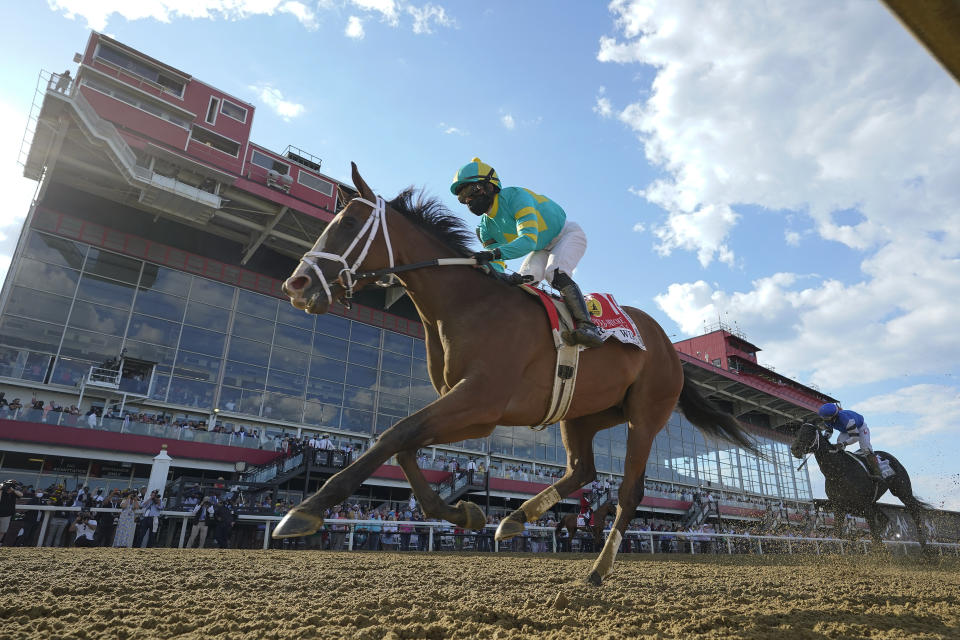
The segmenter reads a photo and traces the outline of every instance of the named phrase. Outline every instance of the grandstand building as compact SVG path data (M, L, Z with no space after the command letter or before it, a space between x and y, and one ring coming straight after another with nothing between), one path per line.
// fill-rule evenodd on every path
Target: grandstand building
M318 317L295 310L280 293L280 285L341 205L350 188L322 172L320 159L292 145L279 153L250 140L256 106L99 33L92 33L73 75L42 72L21 158L24 174L39 183L0 296L0 386L8 406L0 407L0 474L40 488L57 482L102 487L146 486L152 458L165 443L174 460L171 477L258 483L295 502L318 486L346 457L272 466L281 437L327 434L336 447L362 451L381 431L436 398L427 374L422 328L409 300L384 290L360 293L355 306ZM676 344L687 377L716 402L745 422L767 456L759 458L737 447L705 439L679 413L655 440L647 470L648 492L642 508L650 513L683 514L691 504L679 491L708 490L722 498L722 511L730 517L759 517L753 504L765 499L809 504L812 498L808 470L797 471L789 453L788 426L812 415L829 397L757 363L757 348L732 327L718 326ZM453 459L489 470L489 483L459 489L486 494L491 506L511 506L540 490L564 468L565 454L556 426L541 431L499 427L491 437L423 451L422 460L430 480L441 484ZM598 433L594 443L597 472L614 480L622 473L627 427L623 425ZM401 500L409 494L398 467L387 464L365 484L363 498Z

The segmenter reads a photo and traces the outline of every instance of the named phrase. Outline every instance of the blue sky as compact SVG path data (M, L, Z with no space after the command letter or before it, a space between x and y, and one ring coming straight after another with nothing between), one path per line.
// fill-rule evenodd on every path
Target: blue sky
M375 190L389 196L413 183L460 209L446 188L456 168L477 155L496 168L504 183L528 187L556 199L586 231L591 245L575 275L585 290L605 291L652 314L679 340L719 319L736 325L761 347L760 363L822 389L867 416L876 448L890 450L909 468L919 495L960 510L960 384L960 340L955 329L960 305L960 88L878 2L645 2L487 2L483 4L394 0L160 0L142 4L113 0L52 0L0 5L0 32L9 52L1 64L0 115L9 125L0 138L0 184L11 197L0 218L0 270L4 272L34 185L18 178L17 155L39 70L63 71L94 28L256 105L253 141L278 151L292 143L322 158L330 176L347 181L352 159Z

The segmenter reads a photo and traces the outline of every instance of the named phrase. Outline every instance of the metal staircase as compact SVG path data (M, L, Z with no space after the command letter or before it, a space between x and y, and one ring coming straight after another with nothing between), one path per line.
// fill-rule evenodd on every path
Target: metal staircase
M712 516L719 518L719 510L715 502L706 502L694 500L684 516L681 526L685 530L699 527L707 521Z
M444 502L449 504L470 492L475 491L481 491L486 489L488 480L488 474L475 471L465 471L459 476L454 472L447 478L435 485L435 489L440 497Z
M309 461L303 452L277 462L271 463L265 466L252 469L241 476L239 484L268 485L276 486L305 472Z
M37 181L43 176L48 160L48 154L67 118L72 119L91 143L103 150L122 178L130 185L139 190L138 200L171 215L207 222L220 209L222 201L218 195L155 172L150 168L138 164L138 156L113 124L101 117L80 91L76 80L41 70L18 160L24 169L24 176Z

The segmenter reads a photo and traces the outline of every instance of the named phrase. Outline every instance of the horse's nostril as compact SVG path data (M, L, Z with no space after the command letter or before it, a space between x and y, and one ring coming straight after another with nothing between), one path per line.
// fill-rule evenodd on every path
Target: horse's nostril
M296 293L305 290L310 284L310 278L306 276L298 276L289 280L285 284L285 288L288 293Z

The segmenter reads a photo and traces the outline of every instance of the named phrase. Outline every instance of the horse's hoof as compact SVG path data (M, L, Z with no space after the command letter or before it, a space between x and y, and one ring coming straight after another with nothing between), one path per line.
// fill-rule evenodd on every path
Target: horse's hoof
M299 537L313 534L320 529L324 522L323 518L297 509L293 509L287 513L274 529L272 533L272 538L277 539L295 537Z
M524 532L525 528L525 522L513 517L518 512L515 512L501 521L494 536L496 541L503 541L511 538Z
M603 583L603 579L598 572L594 570L593 572L592 570L586 579L587 583L598 587Z
M475 503L468 501L459 501L455 507L465 513L465 522L463 526L468 529L475 530L480 530L484 528L486 524L486 516L480 507Z

